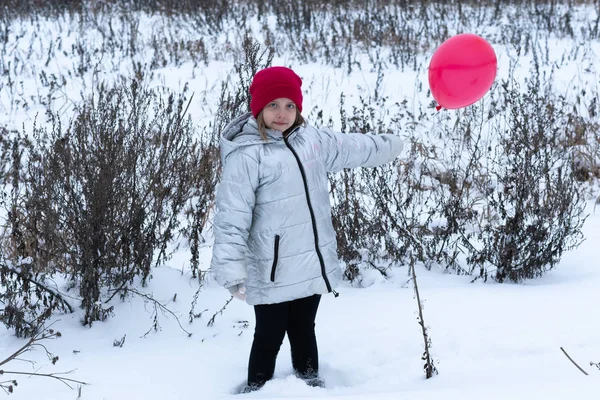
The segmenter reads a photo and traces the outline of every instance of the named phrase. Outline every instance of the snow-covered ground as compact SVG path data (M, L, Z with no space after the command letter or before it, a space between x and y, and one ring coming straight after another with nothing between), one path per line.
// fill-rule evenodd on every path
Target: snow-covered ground
M559 267L540 279L522 284L469 283L471 279L417 269L421 296L425 301L425 321L429 328L439 375L426 381L422 368L423 341L416 318L417 304L405 268L399 268L387 282L372 275L373 284L366 288L340 287L340 297L324 296L316 319L322 376L328 384L326 389L309 387L293 376L287 340L282 348L274 378L260 391L242 396L246 398L308 398L365 400L370 399L564 399L568 397L595 398L600 391L600 371L589 362L600 362L600 323L598 319L600 276L598 245L600 241L600 214L596 212L591 215L584 229L587 240L575 251L566 254ZM244 381L254 325L252 308L239 300L232 301L222 314L217 314L211 327L206 324L230 298L228 292L211 282L201 291L196 312L205 312L191 324L186 322L197 283L182 271L182 261L173 260L171 266L157 269L148 287L139 289L170 305L191 337L182 330L173 316L159 313L160 331L146 334L152 323L152 305L139 299L116 304L115 316L90 328L81 327L79 313L58 317L54 326L64 336L45 345L61 359L53 367L40 351L26 355L39 361L34 368L25 363L11 362L11 368L45 373L75 370L69 377L91 383L81 389L81 400L142 399L146 400L235 398L232 392ZM50 379L21 377L12 399L77 399L78 392ZM7 331L0 337L0 353L6 354L24 343ZM590 374L586 377L562 354L561 346ZM208 265L211 250L206 247L202 265ZM115 347L113 342L126 337L122 347Z

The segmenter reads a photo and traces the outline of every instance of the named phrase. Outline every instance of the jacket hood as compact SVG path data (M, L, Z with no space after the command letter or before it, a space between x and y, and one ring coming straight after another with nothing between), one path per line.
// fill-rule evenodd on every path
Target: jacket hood
M263 145L266 143L261 136L258 130L257 121L250 112L236 118L225 127L220 138L221 155L222 161L232 152L241 147L256 145ZM267 129L267 137L271 140L282 140L284 135L280 132L272 129Z

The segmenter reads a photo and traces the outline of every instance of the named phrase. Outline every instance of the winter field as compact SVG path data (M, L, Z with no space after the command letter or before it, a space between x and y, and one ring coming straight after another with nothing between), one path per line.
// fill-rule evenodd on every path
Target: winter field
M209 216L202 233L203 241L197 253L197 270L191 267L189 238L176 235L169 245L173 255L151 269L145 284L137 275L125 300L105 294L97 303L112 308L109 317L85 326L78 280L61 274L45 276L45 284L60 293L73 308L73 313L56 313L44 323L62 335L44 340L14 360L5 359L28 342L9 328L0 328L0 380L8 397L15 399L71 400L258 399L345 399L349 400L434 399L534 399L597 398L600 391L600 322L598 318L600 277L600 192L597 178L581 183L583 216L581 244L563 253L558 265L538 278L504 283L462 274L439 265L415 264L425 324L428 328L432 357L439 373L426 380L423 368L424 337L418 322L418 308L408 263L399 262L384 272L361 264L355 281L343 281L338 298L324 294L316 321L321 373L327 388L311 388L293 375L287 340L283 343L274 378L258 392L240 395L234 393L244 382L254 326L253 309L216 285L209 273L212 237ZM332 36L347 37L343 27L315 39L308 33L290 41L277 27L289 23L296 35L298 27L271 9L258 14L250 5L243 15L220 21L141 11L135 15L104 3L85 2L84 17L75 12L24 15L1 8L0 29L0 133L6 137L21 131L28 136L35 127L49 126L52 113L65 125L81 110L83 100L96 94L100 83L120 83L136 78L148 89L163 92L185 93L189 102L187 113L198 137L210 137L224 92L235 93L237 79L234 67L244 62L243 35L249 32L257 43L274 49L272 64L291 66L303 79L304 115L308 121L343 129L344 114L363 115L365 98L371 102L374 120L414 144L416 139L439 147L439 157L455 157L446 136L470 111L437 110L427 87L427 65L433 51L444 39L458 33L474 32L491 41L498 59L497 85L475 106L468 108L480 116L497 107L504 83L513 80L525 88L528 82L538 82L574 104L575 112L596 129L578 147L595 168L600 164L597 105L599 76L598 2L557 6L551 15L557 15L553 33L544 32L542 23L517 25L530 18L535 21L534 2L506 6L495 25L489 14L470 7L449 16L437 42L417 44L422 50L412 59L398 56L398 48L355 40L331 45ZM11 187L2 170L5 196L0 209L4 244ZM437 25L438 8L423 1L420 6ZM416 18L402 21L418 30L429 24ZM6 309L7 282L2 276L0 300ZM359 9L355 14L377 24L374 14ZM313 13L312 28L328 13L322 11ZM510 34L529 39L513 39L513 46L503 39ZM480 130L486 134L489 126L482 122ZM19 383L8 394L12 379ZM49 354L60 357L55 365ZM203 279L193 276L199 270Z
M185 330L194 335L187 337L172 316L159 314L161 331L146 334L152 324L153 306L138 299L116 305L115 316L90 328L82 327L78 313L57 317L54 325L64 336L45 345L61 360L53 367L38 350L26 356L39 362L33 367L25 363L13 365L25 371L53 372L76 371L66 376L91 383L81 389L81 399L222 399L243 397L261 399L429 399L562 399L574 397L594 398L600 389L600 371L588 363L599 361L600 347L598 340L600 329L595 310L600 306L597 291L600 280L597 258L597 244L600 239L600 217L595 213L586 224L586 242L576 251L566 255L559 268L543 278L522 284L471 284L469 279L418 269L421 294L425 301L425 320L429 327L439 375L426 381L422 371L422 336L416 320L416 302L405 270L398 270L395 276L385 281L374 275L368 288L340 287L340 297L324 296L317 318L317 337L320 351L321 373L328 385L327 389L311 388L293 376L288 343L284 342L276 368L275 379L258 392L245 395L230 394L244 381L253 328L253 309L238 301L232 301L223 314L216 315L213 327L206 327L207 322L230 298L225 290L209 283L197 301L205 311L201 319L190 326L185 321L196 287L181 268L185 261L157 269L145 292L164 302L182 319ZM50 379L20 377L12 399L77 399L78 392ZM2 353L7 354L24 343L6 330L1 339ZM583 375L560 351L562 346L590 376ZM210 251L208 247L204 253L203 264L209 263ZM113 346L124 337L123 347Z

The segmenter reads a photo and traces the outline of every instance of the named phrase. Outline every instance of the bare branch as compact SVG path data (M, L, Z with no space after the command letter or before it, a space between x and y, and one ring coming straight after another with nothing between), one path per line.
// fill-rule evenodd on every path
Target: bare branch
M52 373L46 374L29 372L13 371L8 371L0 370L0 375L8 374L19 375L33 376L44 377L50 378L58 380L67 386L71 389L74 388L68 384L70 383L75 383L83 385L88 385L88 383L81 381L60 376L59 375L69 374L74 372L75 370L59 373Z
M192 335L192 333L188 332L182 325L179 319L176 314L159 301L155 299L150 295L143 293L131 288L124 288L123 290L130 292L141 297L146 300L151 302L155 306L155 310L160 309L164 313L168 313L175 319L179 326L182 331L184 331L190 338Z
M43 327L38 330L36 334L31 338L20 348L0 362L0 366L4 365L15 360L20 360L29 362L34 364L34 361L19 359L21 355L32 350L36 347L41 347L54 365L58 361L58 357L49 352L46 346L40 343L40 341L58 338L62 336L60 332L47 327ZM82 385L87 385L88 383L74 379L64 377L63 375L72 373L75 370L57 373L43 373L35 372L9 371L0 369L0 376L9 375L20 375L44 377L58 380L73 390L73 387L68 383L76 383ZM8 394L13 392L14 388L17 384L17 380L7 380L0 383L0 387Z
M581 368L569 355L564 349L563 347L560 347L561 350L570 361L585 375L589 375L586 371Z
M222 314L228 305L233 299L233 295L224 305L221 309L214 314L209 321L208 320L207 326L210 327L214 325L215 319L217 315L222 315Z
M438 374L437 368L435 366L430 352L431 342L424 321L422 309L422 305L418 288L416 277L415 266L415 262L413 258L410 266L418 308L419 315L418 320L419 324L421 327L424 340L424 353L422 358L425 362L424 368L426 375L427 379L431 378L434 374Z

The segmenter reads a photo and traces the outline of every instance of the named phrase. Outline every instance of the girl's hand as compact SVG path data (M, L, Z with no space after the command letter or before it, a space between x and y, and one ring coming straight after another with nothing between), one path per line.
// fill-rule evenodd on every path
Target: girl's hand
M233 297L234 297L242 301L246 301L246 289L244 284L238 284L227 288Z

